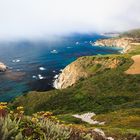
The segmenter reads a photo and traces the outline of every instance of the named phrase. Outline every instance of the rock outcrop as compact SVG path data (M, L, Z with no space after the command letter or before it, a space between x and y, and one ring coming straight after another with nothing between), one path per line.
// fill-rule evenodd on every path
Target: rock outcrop
M57 89L62 89L67 88L67 87L72 85L81 78L84 78L88 76L88 75L85 71L83 67L76 61L70 64L71 65L66 66L64 70L61 71L63 72L59 75L58 80L57 78L54 82L54 87Z
M7 70L7 66L3 63L0 62L0 72L5 72Z
M122 51L122 53L124 53L128 52L131 48L131 43L134 43L135 41L135 39L133 38L123 37L119 37L121 38L116 38L106 39L98 40L95 42L91 44L94 46L101 46L116 47L124 49Z
M121 62L119 59L119 58L105 56L99 57L101 56L88 56L86 57L81 57L69 65L64 68L64 70L62 70L62 72L54 82L54 87L57 89L63 89L73 85L74 84L79 80L94 75L98 72L101 72L105 70L106 69L112 69L117 67Z

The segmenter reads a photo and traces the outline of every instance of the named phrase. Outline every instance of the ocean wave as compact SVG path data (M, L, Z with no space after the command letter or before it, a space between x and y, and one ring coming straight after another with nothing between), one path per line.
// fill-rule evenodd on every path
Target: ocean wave
M55 75L54 77L56 80L59 76L60 75Z
M38 79L41 80L46 78L44 77L40 74L36 75L38 76L34 75L31 77L34 79Z
M38 74L38 78L41 80L46 78L44 77L40 74Z
M37 79L37 76L33 75L32 77L33 79Z
M43 71L47 69L43 67L39 67L39 70Z
M14 63L17 63L21 61L20 59L16 59L11 61Z
M52 50L51 53L58 53L57 50Z

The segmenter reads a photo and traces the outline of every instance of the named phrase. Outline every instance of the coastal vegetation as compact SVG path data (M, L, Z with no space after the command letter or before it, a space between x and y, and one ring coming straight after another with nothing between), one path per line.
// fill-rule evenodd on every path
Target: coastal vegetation
M6 102L1 102L0 105L0 136L1 140L87 140L100 139L105 139L105 138L101 136L96 132L88 128L82 126L78 126L70 124L66 124L63 122L59 120L50 112L46 112L42 111L43 112L38 112L29 116L25 115L24 114L24 109L21 105L14 110L9 109Z
M54 90L44 92L40 92L32 91L14 99L8 106L9 107L14 110L19 106L23 106L25 110L25 115L31 115L34 113L44 111L49 111L53 113L61 121L66 123L64 124L72 124L77 126L81 126L81 125L87 129L89 128L93 130L95 127L103 130L107 134L105 135L111 136L115 139L124 140L139 139L140 135L140 123L139 125L140 117L140 74L126 74L125 71L129 69L134 62L131 58L134 55L140 54L140 44L133 44L130 52L125 54L111 55L106 55L90 56L82 57L76 60L76 66L81 65L89 76L82 78L82 77L74 84L66 89ZM92 117L93 120L97 120L106 123L103 125L94 125L88 124L72 116L73 115L78 113L81 114L87 112L93 112L97 115ZM110 67L103 67L105 62L109 60L114 60L114 59L118 61L117 66L112 68ZM139 32L131 32L131 37L138 37ZM100 63L96 64L90 62L94 62L100 59ZM114 61L110 61L111 64ZM101 140L98 137L97 140Z

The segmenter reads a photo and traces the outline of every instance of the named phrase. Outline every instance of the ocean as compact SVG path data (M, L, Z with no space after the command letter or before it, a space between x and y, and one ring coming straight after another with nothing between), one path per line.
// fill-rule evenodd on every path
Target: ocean
M46 40L48 39L36 40L25 40L5 42L0 42L0 62L5 63L8 67L8 71L5 73L0 73L0 101L10 101L16 97L21 95L30 91L47 91L53 89L53 81L61 71L66 66L79 57L82 56L98 55L113 54L119 53L118 49L114 48L106 47L101 47L91 46L90 42L92 42L106 37L100 35L94 34L72 34L72 35L60 37L55 37L54 39Z

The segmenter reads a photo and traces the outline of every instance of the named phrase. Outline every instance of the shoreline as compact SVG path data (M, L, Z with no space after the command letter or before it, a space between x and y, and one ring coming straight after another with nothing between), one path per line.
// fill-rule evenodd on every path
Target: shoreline
M98 40L92 43L92 46L95 46L104 47L102 46L106 47L106 46L114 48L115 47L122 49L123 50L119 52L123 54L130 52L128 51L130 51L132 47L132 43L135 43L135 39L133 38L124 37L120 37L118 38L114 38L104 39Z

